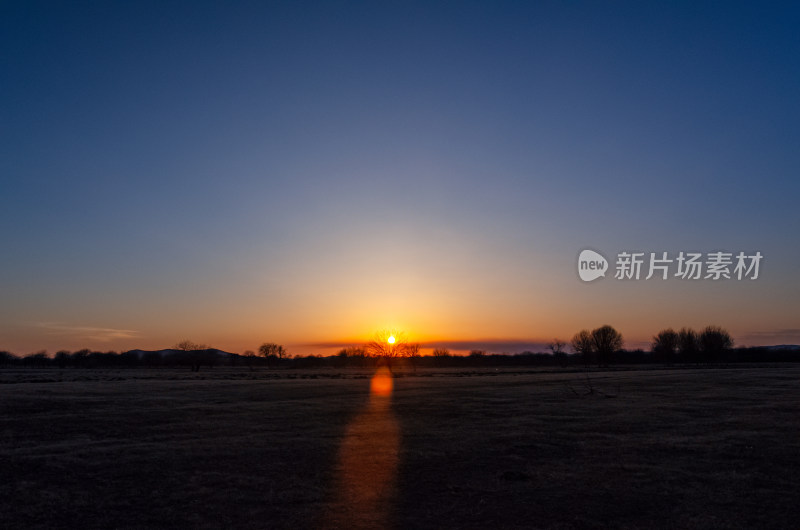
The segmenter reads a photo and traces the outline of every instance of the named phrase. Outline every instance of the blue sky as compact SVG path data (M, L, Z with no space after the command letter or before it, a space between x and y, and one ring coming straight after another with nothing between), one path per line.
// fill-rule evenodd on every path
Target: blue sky
M380 3L6 2L0 8L0 173L3 183L0 242L5 250L0 276L0 347L22 352L59 347L165 347L185 337L238 351L271 339L307 352L312 343L354 341L381 327L402 327L421 341L545 340L604 323L615 324L634 345L666 326L726 325L742 343L767 336L778 342L800 342L797 234L800 145L800 8L790 3L542 3L488 2ZM588 285L576 280L575 257L586 246L603 251L761 251L765 256L762 278L752 283L612 282Z

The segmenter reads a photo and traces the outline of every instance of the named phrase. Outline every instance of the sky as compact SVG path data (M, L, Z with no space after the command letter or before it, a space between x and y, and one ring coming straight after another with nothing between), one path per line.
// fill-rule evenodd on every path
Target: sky
M324 353L366 340L379 329L398 329L427 347L517 352L608 323L621 331L629 348L642 347L662 328L724 326L740 345L800 344L800 211L800 35L800 6L786 2L194 2L1 2L0 16L0 348L21 354L35 351L161 349L186 339L234 352L257 349L263 341L283 343L291 354ZM684 279L676 276L645 278L649 252L675 259L680 252L762 255L758 279ZM592 248L609 262L606 276L587 283L578 276L578 254ZM619 252L645 252L645 269L639 280L614 278Z

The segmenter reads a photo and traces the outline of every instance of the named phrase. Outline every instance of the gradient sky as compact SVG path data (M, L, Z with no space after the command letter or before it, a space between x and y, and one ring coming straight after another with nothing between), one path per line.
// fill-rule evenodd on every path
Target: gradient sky
M800 10L796 3L720 2L301 2L40 2L0 2L0 348L23 354L40 349L158 349L186 338L237 353L269 340L286 344L291 353L320 352L365 339L380 328L401 328L414 340L466 349L478 344L508 352L607 323L622 331L628 347L641 346L662 327L723 325L740 344L800 343L800 33ZM613 261L619 251L759 251L765 256L757 281L615 280L611 275L589 284L579 281L576 256L584 247L598 250Z

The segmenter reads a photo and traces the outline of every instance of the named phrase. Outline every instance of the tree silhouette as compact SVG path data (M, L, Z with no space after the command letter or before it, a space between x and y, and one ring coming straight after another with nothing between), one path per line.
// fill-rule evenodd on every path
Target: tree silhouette
M651 346L651 350L658 359L670 363L672 362L676 351L679 345L679 334L671 328L669 328L659 332L658 334L654 336Z
M246 365L250 371L253 371L253 363L255 359L256 356L254 351L250 350L247 350L243 352L242 356L244 357Z
M557 338L556 338L548 344L547 348L552 352L553 358L563 365L566 361L566 353L563 351L567 344L563 341Z
M73 365L77 367L85 367L87 363L87 360L91 350L86 349L82 349L73 353L71 357Z
M0 351L0 366L3 366L11 364L17 360L17 357L13 354L7 351Z
M338 366L354 365L363 366L364 361L367 356L366 352L363 347L353 346L340 349L336 356Z
M176 344L173 349L181 351L193 351L204 350L208 348L206 345L195 343L187 339L188 340L183 340Z
M437 348L433 350L432 355L434 359L434 363L438 366L444 365L451 356L451 352L446 348Z
M27 355L23 358L23 364L26 366L31 366L39 368L47 366L50 362L50 359L45 349L41 351Z
M678 351L680 356L683 361L699 361L698 350L698 337L696 332L690 328L684 327L678 333Z
M407 350L406 356L410 360L413 370L416 372L417 367L416 362L421 356L420 352L421 350L421 345L418 343L410 343Z
M271 366L271 362L277 360L279 363L287 353L284 347L275 343L263 343L258 350L258 355L259 355L267 359L268 366Z
M355 346L346 347L341 349L337 354L344 357L351 357L362 358L368 355L363 347Z
M65 350L59 350L55 355L54 360L59 368L65 368L69 364L71 360L71 356L69 351Z
M622 348L623 342L622 335L615 329L612 326L604 325L592 331L592 336L595 350L598 356L598 364L608 364L613 354Z
M391 364L393 359L404 357L410 357L418 353L420 346L416 343L410 343L404 332L391 330L382 330L376 332L372 340L365 344L364 349L369 356L377 359L391 369Z
M563 350L566 345L566 343L557 338L556 338L548 344L547 347L551 352L555 357L555 355L563 353Z
M189 364L192 372L199 372L203 355L202 356L197 353L208 349L208 346L192 342L191 340L185 339L176 344L173 348L184 353L177 359L180 364L185 363ZM211 365L211 361L209 359L209 365Z
M591 332L587 330L582 330L575 334L571 340L571 346L574 352L580 355L583 359L586 365L590 364L592 355L595 351L595 343Z
M699 334L699 346L705 360L710 361L715 361L722 360L725 355L733 346L734 341L728 332L719 326L713 326L709 325Z

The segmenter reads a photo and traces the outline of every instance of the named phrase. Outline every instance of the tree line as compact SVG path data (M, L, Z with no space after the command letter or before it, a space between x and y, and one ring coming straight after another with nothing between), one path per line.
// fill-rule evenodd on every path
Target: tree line
M135 350L119 353L112 351L103 352L84 349L73 352L61 350L52 355L42 351L19 357L7 351L0 351L0 367L37 368L188 368L197 372L201 367L228 366L299 369L306 368L367 368L383 365L412 368L439 367L506 367L525 366L564 367L607 366L621 364L706 364L740 362L800 362L800 348L734 347L734 340L726 330L718 326L708 326L699 331L684 327L677 331L667 328L654 335L648 351L640 349L626 350L622 334L610 325L604 325L592 330L585 329L576 333L568 343L556 338L548 344L547 352L491 353L481 350L472 350L466 355L457 355L445 348L435 348L430 355L421 355L421 344L409 342L404 334L382 331L367 343L343 348L334 355L289 355L285 346L272 342L265 342L255 351L249 350L240 354L228 353L186 340L179 342L170 349L158 351Z
M728 331L721 327L710 325L698 332L686 326L677 332L670 328L659 331L652 339L648 360L670 364L677 362L689 363L734 361L738 358L734 353L734 341ZM591 331L583 330L575 334L570 343L575 354L581 356L585 364L596 364L603 366L615 361L621 361L630 356L623 349L623 336L611 326L605 325ZM553 351L556 346L565 344L557 339L550 346Z

